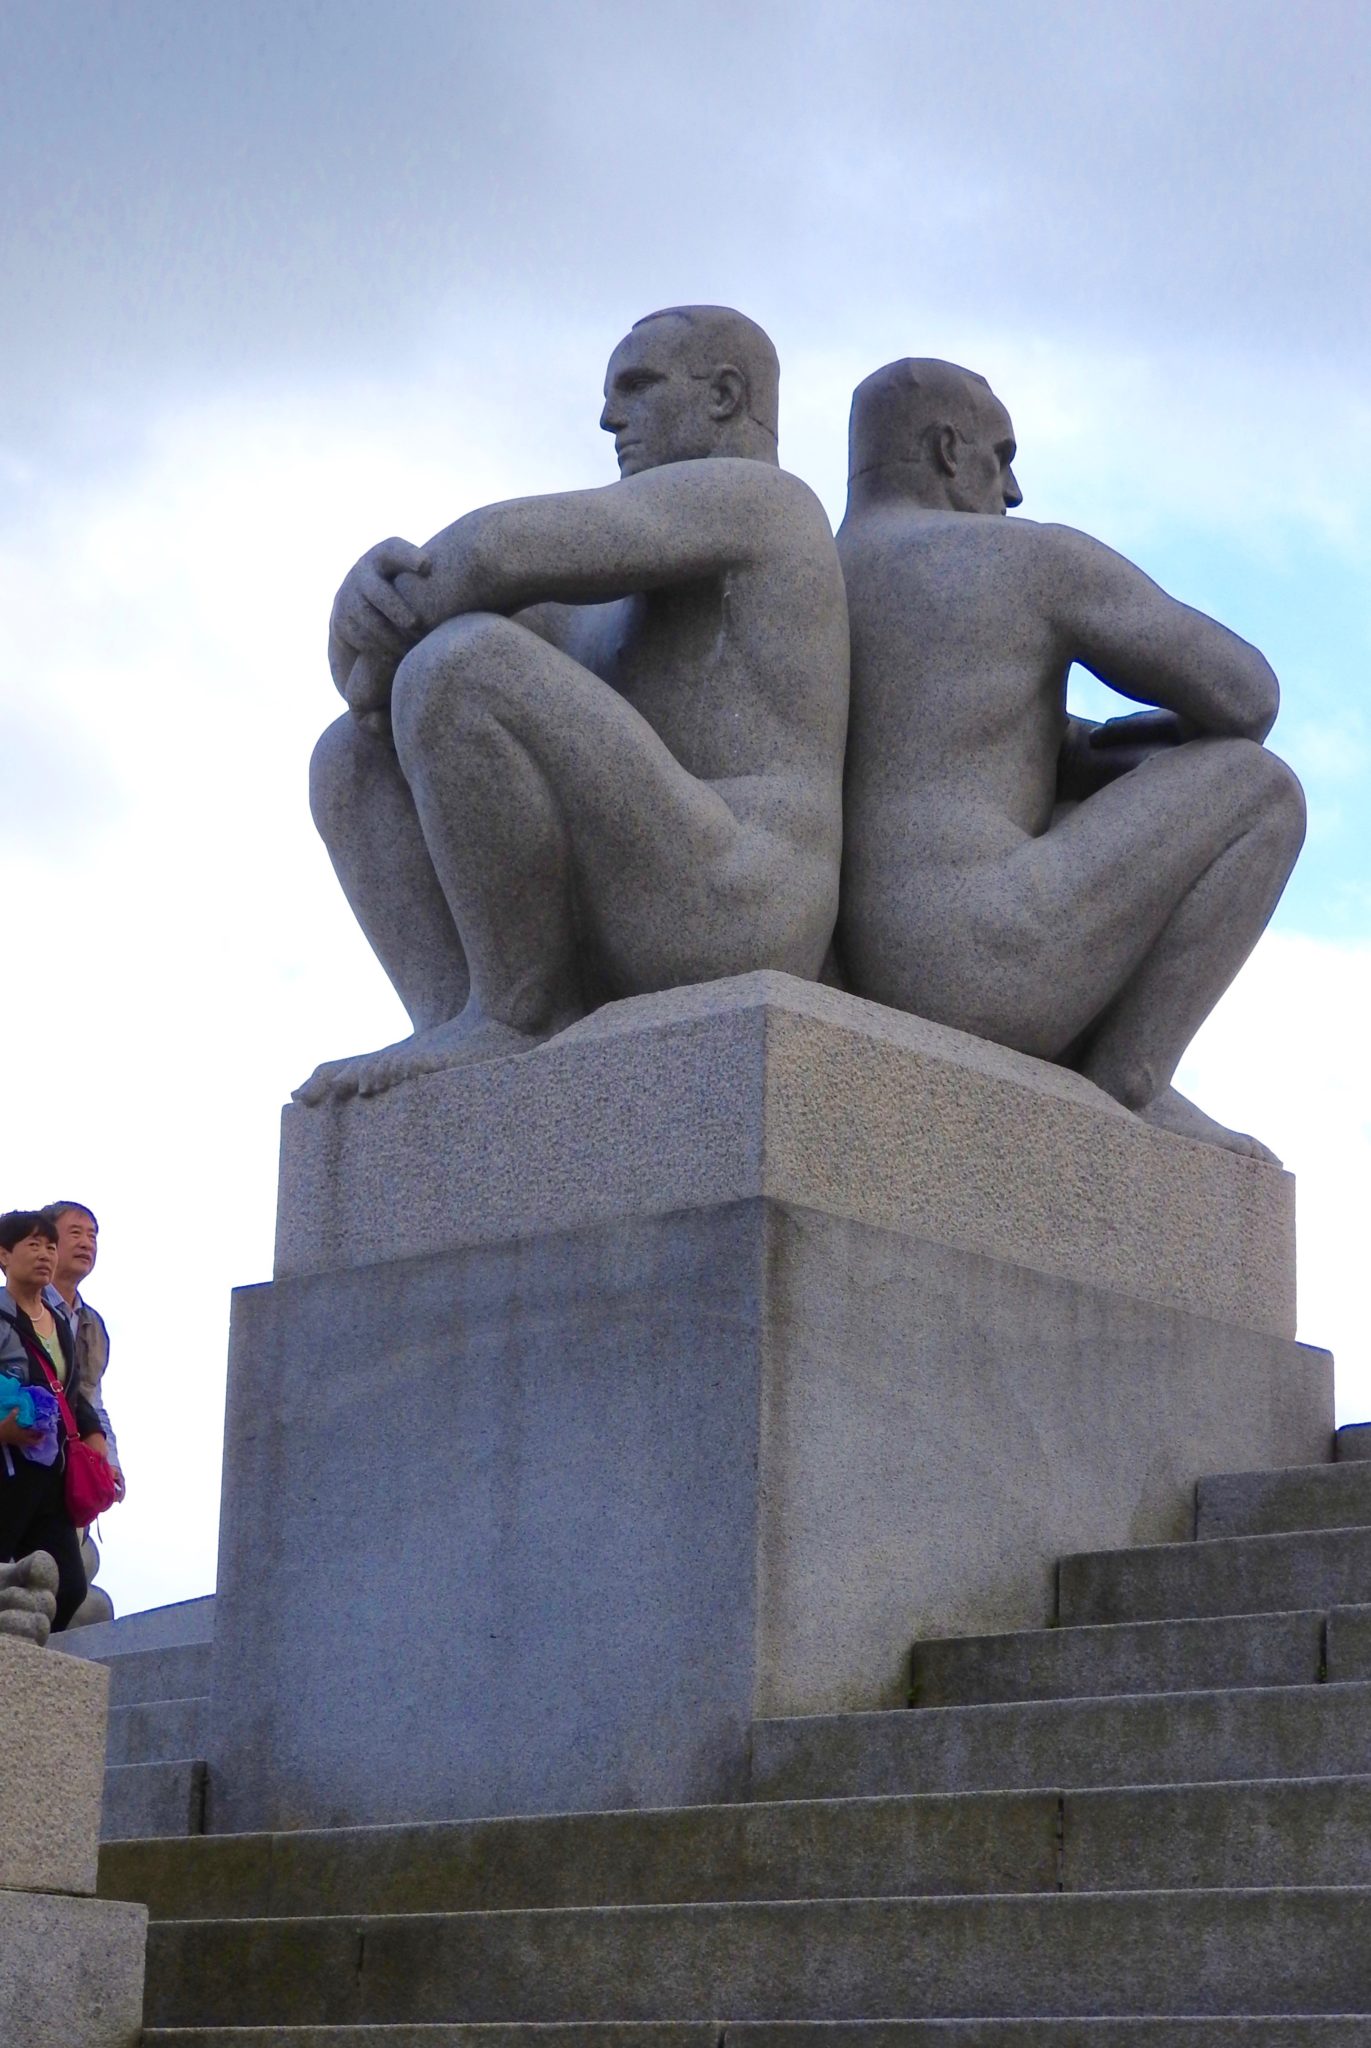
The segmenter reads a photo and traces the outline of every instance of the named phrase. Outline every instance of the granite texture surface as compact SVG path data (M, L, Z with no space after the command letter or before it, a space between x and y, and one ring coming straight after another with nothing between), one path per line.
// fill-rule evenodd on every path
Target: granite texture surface
M6 2048L137 2048L141 2038L147 1910L142 1905L91 1898L79 1898L0 1890L0 2040Z
M96 1863L103 1781L108 1674L101 1667L0 1634L0 1726L4 1731L4 1760L0 1772L0 1889L93 1895L96 1887ZM53 1757L61 1758L60 1774L54 1776Z
M875 2012L933 2015L1227 2014L1239 2011L1366 2014L1371 2008L1371 1895L1357 1888L1259 1893L1241 1891L759 1903L614 1909L592 1913L426 1915L369 1922L359 1962L358 1923L336 1919L247 1923L162 1923L149 1930L156 1967L149 2020L203 2024L392 2022L650 2018L665 2011L679 2018L861 2018Z
M1046 1624L1059 1552L1188 1536L1196 1468L1295 1464L1326 1452L1331 1426L1331 1361L1287 1340L814 1207L756 1197L282 1281L237 1296L231 1357L209 1755L211 1831L687 1802L738 1797L752 1718L889 1706L902 1700L913 1637ZM1167 1147L1280 1183L1269 1168L1166 1140ZM379 1745L374 1731L402 1707L406 1741Z
M276 1274L319 1271L764 1195L1281 1337L1294 1335L1294 1184L1279 1168L1151 1128L1074 1072L788 975L758 973L610 1005L529 1055L425 1077L385 1096L283 1112Z

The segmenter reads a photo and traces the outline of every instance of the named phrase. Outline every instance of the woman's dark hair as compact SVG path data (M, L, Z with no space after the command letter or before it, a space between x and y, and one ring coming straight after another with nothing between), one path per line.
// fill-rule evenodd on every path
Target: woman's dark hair
M29 1237L36 1234L55 1244L57 1240L57 1228L51 1213L45 1210L13 1210L0 1215L0 1246L9 1251Z

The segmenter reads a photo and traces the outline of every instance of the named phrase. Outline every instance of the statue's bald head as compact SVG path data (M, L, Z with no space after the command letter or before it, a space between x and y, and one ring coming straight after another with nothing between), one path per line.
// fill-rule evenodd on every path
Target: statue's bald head
M664 308L639 320L615 350L607 370L602 427L615 433L622 474L665 463L718 454L776 462L779 367L772 341L757 324L732 308L704 305ZM652 392L648 404L640 403L646 391Z
M916 458L930 431L949 423L963 433L973 426L995 397L985 377L944 360L905 358L878 369L857 386L852 399L849 435L849 475Z
M693 377L709 378L721 365L732 364L746 379L748 417L776 440L778 432L779 360L774 346L762 327L733 308L709 305L670 307L647 315L633 325L636 332L657 321L676 322L685 332L684 343Z
M932 508L1000 512L1022 501L1010 467L1015 451L1010 417L983 376L944 360L907 358L883 366L860 383L853 394L849 432L849 479L851 488L873 495L883 487ZM980 474L993 456L1000 483Z

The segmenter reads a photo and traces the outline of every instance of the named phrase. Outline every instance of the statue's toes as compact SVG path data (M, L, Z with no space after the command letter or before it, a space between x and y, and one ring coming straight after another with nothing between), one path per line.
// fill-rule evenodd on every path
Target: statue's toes
M31 1554L27 1561L27 1582L32 1590L48 1592L55 1597L60 1586L60 1575L56 1561L50 1553L40 1550Z
M2 1609L0 1613L0 1636L25 1641L40 1648L46 1644L51 1631L51 1617L45 1613L32 1609L27 1611Z
M396 1056L380 1054L368 1062L357 1076L356 1091L360 1096L372 1097L388 1091L404 1077L406 1068Z

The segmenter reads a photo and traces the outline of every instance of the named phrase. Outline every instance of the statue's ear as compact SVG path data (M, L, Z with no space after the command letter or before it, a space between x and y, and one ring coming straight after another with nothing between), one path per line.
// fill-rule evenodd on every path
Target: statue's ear
M938 466L946 476L954 476L958 467L957 454L959 436L954 426L945 423L933 431L933 453Z
M747 404L747 382L742 372L733 365L723 365L716 369L711 380L710 395L710 417L721 422L745 413Z

